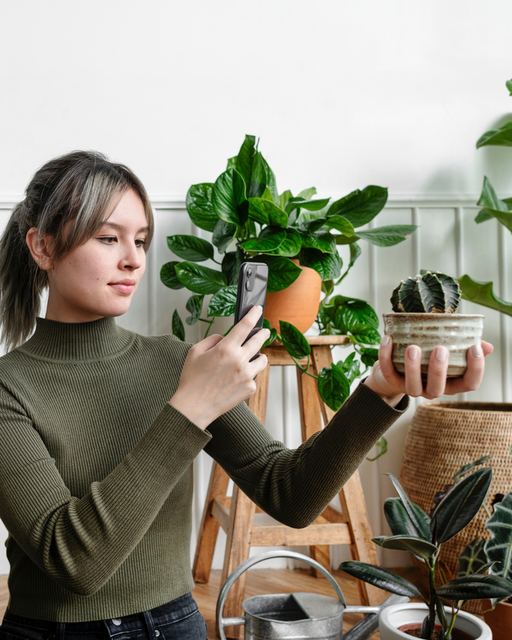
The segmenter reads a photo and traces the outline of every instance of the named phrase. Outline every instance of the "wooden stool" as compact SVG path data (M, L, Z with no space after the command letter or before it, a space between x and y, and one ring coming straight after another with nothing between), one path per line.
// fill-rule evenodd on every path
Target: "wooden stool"
M330 545L348 544L353 559L379 565L374 545L371 541L372 534L358 471L354 473L339 493L342 513L328 506L312 525L303 529L296 529L282 525L254 526L254 514L261 511L235 484L232 498L226 497L229 478L222 468L214 460L198 540L193 569L195 583L208 583L219 527L226 531L227 537L221 583L222 585L234 569L249 557L251 546L291 546L310 545L310 555L330 571ZM318 393L317 381L297 368L297 377L303 442L322 428L321 413L326 425L336 413L324 404ZM257 391L247 402L249 407L261 422L265 424L270 366L296 365L284 348L280 345L268 347L261 351L268 356L268 367L257 376ZM332 364L331 346L348 342L347 336L312 336L307 338L311 351L309 371L318 375L322 368ZM244 573L231 589L224 608L224 617L241 616L241 606L244 596L247 573ZM362 605L378 605L383 600L383 591L358 580ZM226 637L239 638L243 632L243 627L226 628ZM302 366L307 365L307 359L299 361Z

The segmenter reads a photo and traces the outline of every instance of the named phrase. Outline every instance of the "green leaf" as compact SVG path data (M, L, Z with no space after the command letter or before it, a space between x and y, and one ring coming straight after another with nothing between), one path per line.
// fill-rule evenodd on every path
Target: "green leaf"
M475 218L475 222L478 224L493 219L493 216L485 209L481 209Z
M219 219L213 232L212 242L218 249L220 253L224 253L236 234L236 225L232 224L221 219Z
M404 596L421 598L421 595L416 586L404 578L389 571L383 568L358 561L347 561L340 564L339 569L346 572L350 575L384 590L393 593Z
M266 164L260 152L256 152L253 163L251 181L249 184L248 194L248 198L256 197L257 198L262 197L266 189L267 179Z
M270 226L263 229L263 230L258 238L250 238L239 245L246 251L265 253L272 253L283 243L286 238L286 231L278 227L272 227Z
M314 212L304 210L303 212L302 210L293 224L302 228L306 231L316 231L326 224L327 220L325 216L325 212L321 211L312 211Z
M200 228L211 232L214 230L218 217L214 210L212 202L213 183L202 183L200 184L192 185L189 189L186 196L186 208L190 218L195 225Z
M430 519L426 513L417 505L411 502L410 504L415 514L419 528L413 523L406 510L400 498L396 497L386 499L384 506L384 513L393 535L400 535L417 537L430 541Z
M266 177L266 184L270 191L274 204L279 205L280 200L277 189L275 174L266 161L262 155L261 160L264 165L265 169Z
M488 131L479 138L476 144L477 149L484 146L512 146L512 122L510 122L497 129Z
M235 167L236 169L244 179L246 185L251 185L251 178L253 170L253 163L255 152L255 146L256 140L255 136L245 135L245 138L236 158L236 162Z
M422 623L420 635L420 638L426 639L430 639L432 631L431 630L430 619L429 615L426 615ZM438 639L439 640L439 636Z
M176 274L180 282L184 285L191 291L201 294L213 294L223 287L227 285L227 280L225 274L210 268L190 262L183 262L176 265Z
M492 309L496 310L507 315L512 315L512 303L507 302L497 296L494 292L492 282L482 282L473 280L470 276L465 275L458 279L462 294L462 298Z
M280 333L283 345L289 354L296 359L301 359L307 357L310 353L310 346L307 340L304 336L293 324L279 320L280 328Z
M222 261L221 270L226 276L228 285L237 284L239 275L239 271L241 264L243 261L243 251L237 247L237 251L231 252L226 252L226 253Z
M351 330L352 327L357 324L364 324L374 328L374 329L378 329L379 325L379 320L377 314L370 305L370 304L362 300L353 298L343 298L343 302L340 306L341 310L340 318L343 324L344 330Z
M499 199L492 185L485 175L481 196L477 204L485 208L486 213L497 219L502 224L510 231L512 231L512 213L508 208L507 203Z
M302 237L302 246L305 248L317 249L325 253L333 254L337 252L335 237L327 231L307 232L299 228L299 231Z
M292 193L290 190L286 190L281 194L279 196L279 200L278 205L282 210L286 210L286 206L288 202L293 196L292 197Z
M436 508L431 518L431 531L437 543L441 544L449 540L467 526L479 511L485 499L492 480L492 469L484 468L476 471L462 480L452 488Z
M329 202L330 198L314 200L308 200L298 196L298 197L290 199L286 207L286 211L289 215L294 209L304 209L308 211L318 211L324 208Z
M498 568L493 568L491 573L512 580L512 494L508 493L502 501L494 505L494 514L486 521L486 527L491 534L491 539L486 542L484 549L487 560L499 562Z
M222 317L234 316L236 307L237 291L237 285L230 285L218 290L212 297L208 306L207 315L209 316Z
M498 576L492 575L473 574L475 575L465 576L453 580L436 589L437 594L443 599L452 600L469 600L493 598L505 598L512 595L512 582Z
M476 538L465 547L459 556L458 561L458 577L468 576L473 574L480 573L480 569L487 563L487 558L484 549L485 541L484 539Z
M372 348L362 347L358 347L361 355L361 360L366 367L372 368L375 363L378 359L378 349Z
M294 257L301 251L302 242L300 234L292 228L288 228L284 230L286 235L286 236L282 243L272 252L272 255L278 255L288 257Z
M271 327L270 322L265 317L263 320L263 328L265 328L269 329L270 333L270 337L266 340L262 346L262 349L267 347L271 345L278 336L278 334L275 328Z
M372 327L368 325L364 324L355 324L348 330L355 340L356 343L361 344L380 344L381 337L378 331Z
M333 363L331 367L323 367L318 376L318 391L324 403L334 411L337 411L350 395L350 385L342 370Z
M285 211L278 207L271 201L264 198L249 198L249 217L255 220L261 224L266 224L275 225L286 228L288 224L288 216Z
M380 449L379 453L374 457L370 458L371 457L366 457L366 460L372 462L378 459L382 456L387 452L388 445L387 440L383 437L381 437L375 444L376 447Z
M198 262L214 258L214 250L212 245L207 241L192 235L175 235L167 237L167 244L169 249L178 256L187 260Z
M459 470L454 477L454 483L458 483L464 475L466 475L476 467L486 462L491 459L491 455L485 455L480 458L470 463L463 465Z
M186 308L192 315L186 318L186 323L189 325L193 325L199 320L202 310L204 295L192 295L188 300L186 304Z
M344 361L340 361L336 363L338 367L344 374L350 385L357 378L362 375L360 368L360 361L355 358L356 353L352 352Z
M397 478L393 474L389 473L387 474L392 482L394 487L398 494L404 508L409 518L418 532L423 532L424 536L424 523L421 517L418 516L413 506L403 488Z
M354 235L354 228L350 221L342 216L331 216L326 219L326 226L337 230L344 234L345 236L350 237Z
M172 289L177 290L183 288L184 284L179 280L176 274L176 266L182 264L178 261L172 261L163 265L160 272L160 277L163 284L168 287Z
M236 169L230 169L221 174L217 179L213 187L212 202L214 210L218 217L226 221L236 225L243 225L246 221L241 214L239 206L246 200L244 179Z
M422 538L406 535L398 535L387 537L383 536L372 538L372 541L383 548L407 551L420 558L427 560L437 553L437 547L433 544Z
M322 280L336 280L340 276L342 265L342 260L337 251L334 253L324 253L316 249L306 249L302 248L299 260L302 266L311 268L318 272Z
M317 194L317 191L315 187L311 187L303 190L298 194L298 197L304 198L306 200L310 200L313 196Z
M178 337L181 341L185 341L185 333L183 324L177 310L175 310L173 314L172 321L172 331L174 336Z
M506 86L509 91L509 95L512 95L512 80L508 80L510 81L506 81Z
M328 216L340 215L348 219L352 224L356 228L364 225L371 221L384 207L387 201L388 195L388 189L377 186L370 185L361 190L356 190L344 197L332 203L327 213Z
M253 260L247 260L250 261L264 262L269 268L269 276L267 286L267 292L271 293L279 291L288 287L297 279L302 271L301 267L297 266L288 258L278 256L260 255Z
M357 234L357 239L363 239L377 246L384 247L388 247L393 246L403 241L417 229L417 225L391 225L364 231L359 231Z

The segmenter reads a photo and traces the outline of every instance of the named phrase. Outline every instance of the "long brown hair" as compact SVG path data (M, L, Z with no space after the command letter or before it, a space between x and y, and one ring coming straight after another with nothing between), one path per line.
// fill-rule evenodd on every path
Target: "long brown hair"
M40 295L48 283L47 272L39 268L29 251L26 241L27 232L34 226L40 235L50 236L52 241L52 259L56 261L87 241L96 233L111 212L111 205L125 190L132 189L139 195L143 204L149 230L144 250L148 250L154 231L153 214L147 193L141 182L127 166L109 161L105 155L94 151L75 151L49 161L37 171L27 187L25 199L15 207L0 241L0 322L1 340L9 350L25 342L34 329L36 318L40 311ZM65 234L65 225L71 221L70 229Z

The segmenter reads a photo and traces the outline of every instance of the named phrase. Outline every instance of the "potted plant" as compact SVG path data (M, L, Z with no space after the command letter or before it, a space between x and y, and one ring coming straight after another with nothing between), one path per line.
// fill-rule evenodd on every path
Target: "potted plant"
M278 193L275 175L259 150L254 136L247 135L237 155L228 160L226 170L213 182L195 184L190 187L186 200L187 213L196 226L212 234L211 241L191 235L174 235L167 238L168 248L184 261L170 261L162 266L161 281L172 289L188 288L191 294L185 306L190 314L185 323L192 325L199 321L209 323L208 333L216 317L234 316L239 265L244 261L265 262L269 268L269 275L265 325L272 331L266 346L279 339L295 361L309 358L310 348L303 334L317 318L320 335L347 334L354 351L346 359L324 368L318 377L319 393L330 409L337 410L349 395L351 383L366 372L377 359L377 346L380 340L378 315L365 300L334 295L336 286L343 281L361 253L358 241L363 240L379 246L391 246L403 241L417 228L413 225L393 225L362 231L358 229L374 219L387 203L387 188L371 185L332 202L330 198L314 199L316 188L305 189L295 196L288 190ZM303 288L304 298L293 293L284 306L290 311L292 301L297 309L309 308L300 327L296 309L288 316L275 310L280 294L287 295L307 273L313 282ZM184 326L176 310L173 316L173 333L182 339L185 337ZM345 270L337 248L347 244L350 258ZM219 268L210 268L199 263L212 260ZM206 295L212 295L206 307L206 318L202 317ZM298 368L311 375L307 368L297 364Z
M468 475L451 488L440 501L430 517L417 505L411 502L397 479L388 473L399 496L385 500L384 513L393 535L374 538L374 542L383 548L405 550L421 561L428 578L428 594L425 598L416 586L409 581L383 568L357 561L343 562L339 568L357 578L390 592L421 599L423 603L392 606L380 616L379 629L382 640L396 640L413 636L429 640L491 640L492 636L487 624L471 614L460 611L463 603L469 600L487 598L504 598L512 594L512 582L501 576L484 574L491 566L487 562L475 568L470 564L471 571L454 578L440 560L441 546L466 527L478 512L485 499L491 483L492 473L491 468L482 468ZM449 601L452 606L443 606L443 600ZM436 574L442 583L436 586Z
M406 348L413 343L422 349L421 372L427 374L430 355L433 349L440 345L446 346L449 351L449 363L447 375L451 377L462 376L467 367L466 352L469 347L480 342L483 328L483 316L476 314L456 314L461 298L461 291L458 282L451 276L438 272L427 272L402 280L394 290L391 297L393 313L383 314L385 326L385 333L393 337L393 362L396 369L403 374L405 370L404 363Z

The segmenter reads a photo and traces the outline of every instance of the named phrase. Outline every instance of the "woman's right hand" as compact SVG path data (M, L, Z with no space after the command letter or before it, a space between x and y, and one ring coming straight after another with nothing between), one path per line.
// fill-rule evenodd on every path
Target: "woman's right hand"
M216 334L211 335L190 348L183 367L178 388L169 403L203 430L217 418L254 394L256 390L256 383L254 379L267 365L267 357L262 354L250 363L250 360L259 350L270 335L266 328L256 332L242 347L242 344L262 314L262 307L256 306L251 309L235 326L226 337Z

